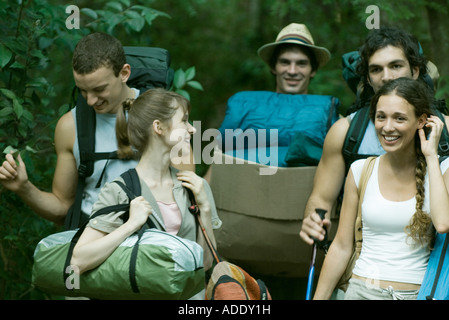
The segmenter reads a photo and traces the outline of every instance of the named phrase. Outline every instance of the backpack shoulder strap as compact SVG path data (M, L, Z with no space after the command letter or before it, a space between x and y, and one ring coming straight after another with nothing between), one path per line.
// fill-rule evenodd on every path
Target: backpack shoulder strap
M347 173L351 164L356 158L357 153L364 136L367 127L369 122L369 106L365 106L356 113L351 121L343 146L342 153L345 160L346 171Z
M367 184L370 177L372 173L376 158L377 157L368 157L365 161L360 178L359 182L358 191L359 198L358 209L355 227L355 237L356 247L359 247L360 250L363 239L362 236L362 211L361 213L362 204Z
M94 109L89 107L84 99L79 99L77 104L76 111L76 115L77 133L78 143L80 158L80 164L78 169L78 173L80 177L84 178L92 175L93 171L93 162L85 160L88 158L89 154L93 154L95 150L95 138L96 118Z
M130 169L122 174L121 176L125 182L125 184L118 180L114 180L113 182L119 185L126 193L130 200L128 203L122 204L118 204L109 206L102 208L94 213L90 218L91 219L107 213L118 211L126 211L123 220L126 221L129 216L129 202L136 197L140 196L141 192L140 183L135 169Z
M83 220L81 208L82 197L85 187L85 179L93 174L95 161L106 159L118 159L116 151L109 152L95 153L96 114L93 108L89 107L85 99L78 93L78 98L76 104L75 117L76 115L76 128L80 161L78 168L78 180L74 204L72 206L67 214L65 222L65 229L70 230L80 227L82 220ZM97 187L100 187L106 167L105 166L98 182ZM78 91L75 87L76 93Z
M121 176L124 181L124 184L120 181L116 180L114 182L121 186L121 187L127 194L130 200L130 201L137 197L142 195L140 180L136 170L133 168L123 173ZM158 229L155 222L149 217L146 224L149 228L153 228ZM129 217L129 210L123 216L123 220L126 221ZM155 220L160 224L163 225L157 216L153 215Z
M121 174L121 178L125 181L125 185L119 181L114 182L118 183L127 194L130 199L134 199L136 197L141 195L141 187L139 178L136 169L133 168Z
M76 120L78 145L80 157L80 164L78 168L78 181L76 191L75 200L65 219L65 230L72 230L79 227L82 219L81 205L83 193L85 186L85 179L93 173L93 163L85 160L86 155L93 152L95 148L95 112L92 107L90 109L84 99L82 99L83 101L78 104L75 111Z
M136 268L137 258L138 254L139 242L144 232L148 228L157 228L153 221L149 217L146 223L138 232L138 239L136 243L133 248L130 259L129 274L129 278L130 282L133 292L138 293L140 292L136 279ZM136 197L141 195L141 187L139 178L136 170L133 168L123 173L121 176L125 183L125 185L119 181L116 180L115 182L120 185L127 194L130 199L130 201ZM129 210L123 216L125 222L129 217Z

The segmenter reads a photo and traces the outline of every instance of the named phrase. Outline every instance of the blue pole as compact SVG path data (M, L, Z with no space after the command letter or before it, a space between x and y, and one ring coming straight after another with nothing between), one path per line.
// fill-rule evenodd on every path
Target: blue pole
M312 265L309 270L308 283L307 285L306 300L311 300L312 293L313 289L313 285L314 277L315 267L316 266Z

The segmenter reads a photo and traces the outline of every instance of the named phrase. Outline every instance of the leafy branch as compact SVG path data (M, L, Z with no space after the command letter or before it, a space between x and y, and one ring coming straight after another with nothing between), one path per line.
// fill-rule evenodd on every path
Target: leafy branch
M112 33L116 26L122 25L128 33L133 32L141 32L145 25L151 26L154 20L159 17L172 18L167 14L165 13L146 6L139 5L135 5L127 8L123 6L122 2L129 6L129 1L125 1L119 2L110 2L106 4L104 10L95 10L88 8L83 8L79 11L91 19L93 20L86 24L86 28L91 28L95 30L102 26L106 26L105 32Z
M187 86L197 90L204 91L203 87L198 81L194 80L196 73L196 68L193 66L184 71L181 67L175 71L173 85L171 89L181 95L190 100L190 96L189 91L185 90Z

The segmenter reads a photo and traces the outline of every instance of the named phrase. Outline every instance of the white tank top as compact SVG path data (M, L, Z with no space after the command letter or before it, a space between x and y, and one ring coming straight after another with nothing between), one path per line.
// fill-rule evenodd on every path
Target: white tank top
M86 184L83 195L81 210L90 216L93 204L97 201L98 195L105 182L109 182L112 181L130 168L135 168L138 162L134 160L99 160L94 163L94 171L92 175L86 179ZM114 114L96 114L96 135L95 152L110 152L118 150L115 131L116 115ZM77 135L76 136L73 151L76 160L77 168L80 163L80 159ZM75 123L75 129L76 127L76 107L71 110ZM139 91L135 89L136 97L139 95ZM101 175L106 165L103 177Z
M423 246L415 243L404 231L415 211L416 198L414 197L406 201L391 201L384 198L379 190L378 177L379 156L375 163L372 174L368 182L362 205L363 240L361 254L355 265L353 273L359 276L374 279L408 283L421 284L425 273L430 253L426 244ZM362 169L365 159L354 161L351 167L357 187L359 182ZM426 174L425 181L425 198L422 211L429 212L430 207L429 198L429 178ZM441 166L443 174L447 168L449 161L444 161Z

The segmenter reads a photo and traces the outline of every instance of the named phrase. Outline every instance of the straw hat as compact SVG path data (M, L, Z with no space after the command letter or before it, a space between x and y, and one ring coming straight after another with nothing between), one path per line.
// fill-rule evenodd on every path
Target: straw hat
M297 44L303 46L310 47L315 54L317 60L320 67L324 66L330 59L331 55L328 49L323 47L315 46L313 38L305 24L292 23L282 29L278 35L275 42L269 43L264 45L258 49L258 55L268 64L270 64L270 59L273 53L276 46L280 44L286 43L290 43Z

